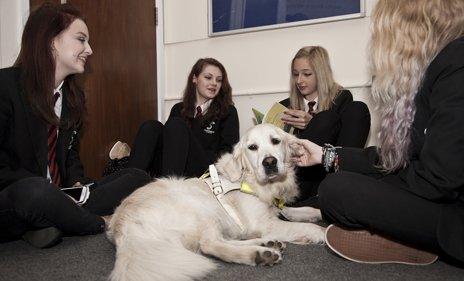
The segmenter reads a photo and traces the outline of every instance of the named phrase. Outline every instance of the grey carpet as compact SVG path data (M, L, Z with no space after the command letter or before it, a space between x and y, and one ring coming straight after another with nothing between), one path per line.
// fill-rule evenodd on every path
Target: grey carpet
M303 246L289 245L285 251L282 263L272 267L254 267L232 264L228 264L217 261L221 268L213 272L205 279L210 281L217 280L223 281L236 280L313 280L317 281L321 280L381 280L416 280L420 281L435 280L460 281L464 280L464 269L452 266L440 261L428 266L414 266L387 264L383 265L374 265L358 264L344 260L333 254L324 246L317 245ZM114 261L114 246L107 241L104 235L65 238L62 243L50 249L40 250L33 248L22 241L0 244L0 281L18 281L45 280L49 281L76 280L90 281L97 280L105 280L112 268Z

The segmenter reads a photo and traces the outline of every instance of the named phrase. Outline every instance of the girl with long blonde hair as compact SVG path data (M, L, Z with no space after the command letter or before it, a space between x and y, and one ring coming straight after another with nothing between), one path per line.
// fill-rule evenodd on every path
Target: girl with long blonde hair
M307 46L298 50L291 62L290 75L290 89L289 98L279 102L287 107L282 119L287 126L293 126L297 137L309 140L320 145L328 143L338 146L364 147L370 128L370 115L367 106L362 102L353 100L352 93L335 82L333 75L327 50L320 46ZM324 170L320 167L299 168L297 174L300 190L299 205L317 205L317 191L319 184L326 174Z
M332 70L330 65L329 56L327 50L320 46L310 46L299 49L292 60L291 67L290 92L289 97L291 109L301 110L305 110L305 105L310 98L318 98L318 106L317 111L322 111L330 109L335 103L335 99L342 93L343 87L334 81ZM314 87L309 94L314 94L310 97L307 97L308 92L301 88L299 81L302 79L302 76L309 76L314 75ZM301 73L297 67L298 62L306 65L306 72Z
M365 262L395 262L411 264L428 264L434 262L439 254L444 259L449 258L464 263L464 48L464 0L379 0L373 12L370 50L373 78L372 94L380 112L381 124L379 135L379 148L362 149L322 147L310 142L300 141L301 153L294 159L298 165L306 166L321 163L329 170L336 171L321 183L319 196L322 212L326 219L337 224L329 226L326 236L328 246L342 256L354 261Z

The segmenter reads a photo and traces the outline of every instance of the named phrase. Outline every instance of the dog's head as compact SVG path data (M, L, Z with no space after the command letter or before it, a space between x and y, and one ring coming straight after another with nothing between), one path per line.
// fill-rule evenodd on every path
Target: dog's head
M254 176L254 179L261 184L273 182L284 181L288 175L290 170L293 172L293 165L290 161L292 150L289 144L290 140L295 137L272 125L268 124L260 124L250 129L235 146L232 154L227 154L221 157L217 164L218 170L232 181L236 181L245 176Z

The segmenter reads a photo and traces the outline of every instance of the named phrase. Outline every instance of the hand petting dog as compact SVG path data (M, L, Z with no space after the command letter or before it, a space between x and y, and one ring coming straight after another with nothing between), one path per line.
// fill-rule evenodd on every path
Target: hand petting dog
M301 167L312 166L317 164L321 164L322 160L322 147L314 143L304 139L298 139L294 138L290 143L290 147L291 146L293 150L293 154L291 159L296 165Z

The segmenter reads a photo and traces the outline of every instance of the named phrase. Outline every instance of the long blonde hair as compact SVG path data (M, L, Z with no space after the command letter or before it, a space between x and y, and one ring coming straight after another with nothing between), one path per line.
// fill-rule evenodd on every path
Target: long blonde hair
M372 94L381 115L381 122L379 135L380 147L380 165L385 171L390 172L407 166L411 142L411 128L415 113L414 99L421 85L427 68L436 55L450 42L464 35L464 0L379 0L373 11L372 22L372 31L370 47L370 57L373 77Z
M327 52L322 46L307 46L309 47L304 47L299 50L294 57L291 64L290 73L292 73L295 60L299 58L306 58L309 62L316 76L318 96L318 107L317 111L323 111L331 108L334 100L338 95L342 87L334 81L333 74L331 69L329 57ZM304 99L300 92L296 86L296 82L294 77L290 74L290 106L292 109L305 110Z

